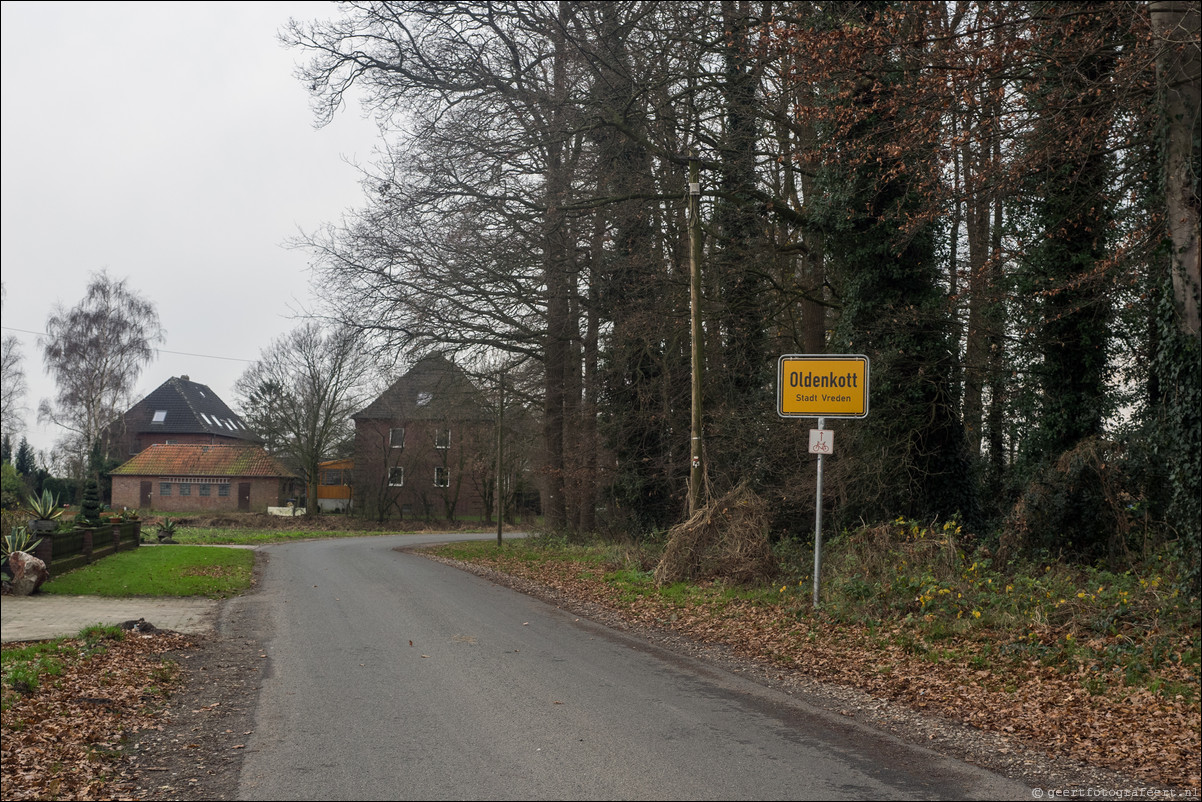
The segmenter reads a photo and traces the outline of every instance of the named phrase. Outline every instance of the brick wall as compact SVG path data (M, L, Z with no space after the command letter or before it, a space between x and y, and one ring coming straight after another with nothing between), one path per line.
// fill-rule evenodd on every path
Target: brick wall
M248 481L251 485L250 512L265 512L268 506L279 506L288 500L289 483L276 478L229 479L229 496L220 496L218 480L209 482L209 496L200 495L200 483L190 483L190 495L180 495L178 484L172 483L170 496L163 496L160 492L161 477L113 476L112 505L116 510L125 507L136 509L140 506L140 482L149 480L151 484L151 506L155 511L170 512L232 512L238 510L239 483Z

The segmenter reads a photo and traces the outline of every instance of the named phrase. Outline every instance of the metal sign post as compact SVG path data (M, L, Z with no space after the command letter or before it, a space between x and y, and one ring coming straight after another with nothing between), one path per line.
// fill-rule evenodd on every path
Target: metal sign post
M822 502L823 484L823 471L824 451L818 451L817 466L817 481L814 560L812 602L815 609L819 607L819 595L821 560L821 535L823 506ZM818 422L818 433L822 432L824 428L824 418L819 417ZM822 442L821 433L818 438L818 443ZM811 451L815 446L811 444Z
M834 452L834 433L825 429L825 418L865 418L868 413L869 389L869 359L862 355L784 355L778 360L778 381L777 410L781 417L817 418L819 428L810 431L809 452L817 455L817 475L813 585L812 599L815 610L819 605L820 595L823 501L823 479L824 457Z

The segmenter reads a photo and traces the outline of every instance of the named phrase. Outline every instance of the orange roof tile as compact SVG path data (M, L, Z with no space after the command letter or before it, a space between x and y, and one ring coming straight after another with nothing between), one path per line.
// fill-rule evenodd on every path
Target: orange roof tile
M229 445L174 445L156 444L149 447L113 471L112 475L162 476L294 477L293 473L260 447Z

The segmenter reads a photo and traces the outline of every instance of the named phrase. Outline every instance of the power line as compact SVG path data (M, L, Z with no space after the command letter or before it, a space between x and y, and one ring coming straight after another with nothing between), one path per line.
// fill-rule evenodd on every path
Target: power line
M229 361L235 361L247 363L253 363L255 360L239 358L209 355L175 351L157 348L155 350L156 354L168 354ZM2 329L6 331L18 332L38 336L48 336L43 332L39 332L16 328L3 326Z

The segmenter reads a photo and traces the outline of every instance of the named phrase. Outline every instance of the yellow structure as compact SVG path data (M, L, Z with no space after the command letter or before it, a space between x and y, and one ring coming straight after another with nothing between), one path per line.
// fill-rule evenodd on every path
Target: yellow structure
M323 512L341 511L345 512L350 510L353 504L352 477L355 462L351 459L325 461L319 464L319 481L317 491L318 509Z

